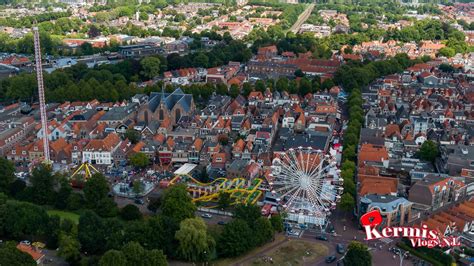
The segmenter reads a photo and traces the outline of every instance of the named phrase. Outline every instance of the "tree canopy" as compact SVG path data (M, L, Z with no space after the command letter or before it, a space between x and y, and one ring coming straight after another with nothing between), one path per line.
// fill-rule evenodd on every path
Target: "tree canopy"
M197 217L198 218L190 218L183 220L180 224L180 229L176 232L175 237L179 241L178 252L183 259L194 262L199 261L208 261L214 253L214 251L216 244L213 238L208 234L206 225L201 218Z
M173 219L177 223L179 223L185 219L189 218L193 218L197 209L193 202L192 203L191 198L185 186L181 184L170 187L165 193L161 205L162 214Z
M368 250L367 246L359 242L354 241L349 244L347 253L346 254L344 258L344 265L353 266L371 266L372 264L372 258L370 253Z
M427 140L422 144L418 153L418 156L422 159L427 161L434 162L439 153L438 146L436 143L430 140Z

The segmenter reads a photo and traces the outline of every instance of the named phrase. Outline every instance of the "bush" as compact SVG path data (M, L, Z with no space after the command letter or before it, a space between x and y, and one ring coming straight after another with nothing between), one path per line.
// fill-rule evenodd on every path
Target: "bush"
M453 257L444 253L440 250L436 248L419 247L415 249L410 244L408 239L403 239L403 242L398 243L397 246L401 248L410 252L410 254L414 255L436 266L437 265L444 265L448 266L452 264L453 262Z
M120 217L125 220L128 221L133 220L137 220L142 218L142 214L137 206L136 206L132 204L129 204L120 210Z

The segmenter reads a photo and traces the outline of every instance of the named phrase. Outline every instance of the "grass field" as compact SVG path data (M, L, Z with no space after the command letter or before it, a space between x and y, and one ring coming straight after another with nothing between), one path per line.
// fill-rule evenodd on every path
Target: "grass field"
M310 265L315 263L328 254L328 248L322 244L304 241L302 240L292 240L289 242L285 243L281 246L265 254L268 258L266 262L264 258L259 258L253 261L251 265L267 265L271 264L278 265L301 265L306 264ZM271 258L272 263L268 259Z
M255 265L314 265L322 259L328 254L328 249L325 245L298 239L292 239L288 241L285 241L285 236L281 235L277 235L275 241L267 244L267 245L255 249L246 254L236 258L228 259L222 259L214 262L213 265L221 266L236 265L252 266ZM272 262L267 258L271 257ZM275 244L277 245L273 248L272 248Z
M79 222L79 214L74 213L70 212L55 210L48 210L47 212L49 216L54 215L56 215L60 217L62 221L62 219L69 219L73 221L74 223L78 224Z

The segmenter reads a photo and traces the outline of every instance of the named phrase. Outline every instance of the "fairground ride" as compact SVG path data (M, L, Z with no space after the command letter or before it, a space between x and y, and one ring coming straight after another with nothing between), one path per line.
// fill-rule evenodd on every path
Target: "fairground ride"
M327 217L336 206L336 202L340 200L343 190L343 180L340 176L340 170L337 169L335 159L329 155L325 155L319 150L299 147L279 154L273 161L272 170L272 175L273 181L270 182L271 192L276 197L279 204L288 214L287 221L301 224L321 226L325 225Z
M87 180L91 178L92 175L96 173L101 173L89 162L83 162L74 172L70 177L70 181L72 186L76 188L83 188L84 184Z
M204 183L197 180L191 176L190 172L196 166L192 164L185 164L175 172L175 177L168 183L171 185L181 182L186 183L188 191L192 197L192 201L195 202L211 203L217 201L221 192L229 193L233 204L243 203L246 204L255 204L262 194L262 192L259 188L263 181L262 179L256 178L252 180L248 180L243 178L235 178L231 179L225 178L218 178L209 183ZM216 207L209 203L209 207Z

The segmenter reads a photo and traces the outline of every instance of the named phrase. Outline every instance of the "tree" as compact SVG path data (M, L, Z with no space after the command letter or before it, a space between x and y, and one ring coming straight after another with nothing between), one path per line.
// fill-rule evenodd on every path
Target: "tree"
M266 87L265 83L261 80L257 80L255 84L255 90L264 93L266 89Z
M106 238L106 228L103 220L95 213L86 209L81 215L79 219L78 232L78 239L82 247L82 250L93 254L97 254L103 252L105 248Z
M307 94L311 92L312 88L311 82L305 77L302 77L299 84L299 93L301 96L305 96Z
M372 258L370 253L368 250L367 246L359 242L354 241L349 244L347 253L346 254L344 258L344 265L351 266L371 266L372 264Z
M0 158L0 192L8 193L9 192L10 184L14 183L15 178L15 174L14 176L15 169L13 163L5 158L1 157L3 158Z
M9 201L0 206L0 233L3 237L12 238L18 238L26 236L30 238L39 237L43 237L49 224L50 218L43 208L26 202Z
M444 63L442 63L439 67L440 70L447 73L451 73L454 72L455 69L454 68L452 65Z
M190 218L183 220L180 224L180 229L176 232L175 237L179 241L178 251L179 255L186 260L195 262L196 261L208 261L212 253L214 253L215 243L214 239L207 233L207 228L205 223L201 218L197 217L198 218Z
M54 190L54 187L56 184L57 177L52 174L51 168L49 165L41 164L40 166L35 168L30 178L31 187L30 188L29 196L32 202L43 205L46 204L50 204L54 202L56 194Z
M272 239L274 234L274 230L271 223L267 218L263 217L259 217L254 223L253 229L254 233L254 243L258 246L260 246L264 244Z
M66 209L67 207L68 200L72 192L72 188L69 181L66 179L62 179L60 182L61 186L58 192L57 199L56 197L55 207L59 209Z
M142 218L142 214L137 206L136 206L132 204L129 204L120 210L120 217L125 220L127 221L134 220L139 220Z
M235 99L240 93L240 89L237 84L232 84L230 87L229 91L229 95L233 98Z
M80 244L78 240L74 237L63 233L59 235L59 246L58 255L64 258L68 263L73 264L77 263L80 259Z
M297 69L294 74L296 77L304 77L305 75L301 69Z
M70 210L77 210L83 207L85 201L83 195L79 193L74 193L74 192L70 194L67 200L67 209Z
M196 210L196 207L192 201L190 196L185 186L181 184L170 187L164 194L162 203L161 207L162 215L169 217L177 223L179 223L183 220L189 218L193 218Z
M157 197L153 197L155 198L149 198L149 202L147 206L147 209L155 213L156 213L159 208L160 208L161 202L161 198Z
M140 74L147 78L151 79L154 77L159 75L160 71L161 63L159 58L157 57L153 57L149 56L151 57L145 57L140 61L140 65L142 70Z
M84 43L80 45L80 51L81 51L83 55L92 55L94 54L94 50L92 44L88 43L89 42L84 42Z
M251 240L253 237L253 232L245 221L241 219L234 219L229 223L225 225L222 234L220 235L217 247L218 249L218 253L223 257L234 257L242 254L247 251L251 249L254 245Z
M100 36L101 32L99 28L96 25L92 24L89 29L88 34L89 38L94 38L98 36Z
M124 136L125 136L125 138L129 140L132 144L134 144L138 143L141 137L139 132L133 129L127 129L127 130Z
M1 192L0 193L0 205L2 205L6 203L8 199L8 196Z
M439 153L438 146L436 143L430 140L427 140L422 144L420 149L418 153L418 156L422 159L434 163L435 160Z
M162 250L154 249L152 250L147 252L147 253L144 259L144 264L147 265L151 265L164 266L168 265L168 263L165 255Z
M321 89L326 90L328 90L335 86L335 84L333 80L331 79L326 79L322 82L321 87Z
M270 222L274 230L274 231L279 232L283 232L284 228L283 219L281 215L279 214L275 214L270 217Z
M167 265L166 257L161 250L154 249L150 251L146 250L138 243L133 241L128 243L122 248L122 252L127 261L126 265L153 265L162 266Z
M142 182L139 180L134 180L133 183L132 188L133 192L137 195L141 194L144 190L144 186L143 182Z
M221 83L215 85L215 92L220 95L227 95L228 93L228 89L226 85Z
M16 179L14 182L10 183L9 189L9 193L12 197L17 198L21 198L22 194L23 195L26 188L26 182L20 179Z
M439 55L444 56L449 58L455 56L456 52L456 50L452 48L448 47L444 47L439 50Z
M23 252L16 248L16 243L14 242L8 242L0 246L0 265L19 266L26 266L30 265L33 266L37 265L33 258L28 254Z
M147 155L141 152L138 152L130 156L129 160L131 165L137 168L142 168L142 169L149 165L149 159Z
M347 193L344 193L341 198L341 201L339 205L342 210L349 212L353 210L355 206L355 202L354 199L351 194Z
M127 265L127 261L123 253L119 251L115 250L108 250L101 258L99 262L99 266L125 266Z
M107 197L108 194L110 189L106 179L102 174L98 173L96 173L91 176L86 183L83 190L86 202L90 208L95 208L100 200Z
M139 243L135 242L130 242L123 246L122 251L127 261L127 265L139 265L143 264L142 261L144 259L146 251L145 250Z
M207 68L209 64L209 59L205 54L200 52L195 56L194 57L193 62L193 66L198 67Z
M277 91L281 92L284 91L288 91L288 83L289 83L287 78L285 77L281 77L277 80L276 87Z
M261 217L261 212L259 207L255 205L245 204L247 205L241 204L235 206L235 208L234 215L235 219L240 219L246 221L249 226L253 225L256 220Z
M117 215L118 214L118 210L117 205L113 199L108 197L103 197L105 198L102 198L97 202L95 207L94 210L99 216L104 217L113 217Z
M218 204L219 208L224 209L228 208L230 206L231 202L231 200L230 193L226 192L219 192L218 199Z
M253 87L252 86L249 82L245 82L243 85L242 91L242 95L246 97L253 91Z
M347 180L344 180L343 189L344 187L344 192L348 193L354 197L356 196L356 189L354 181L351 179Z

